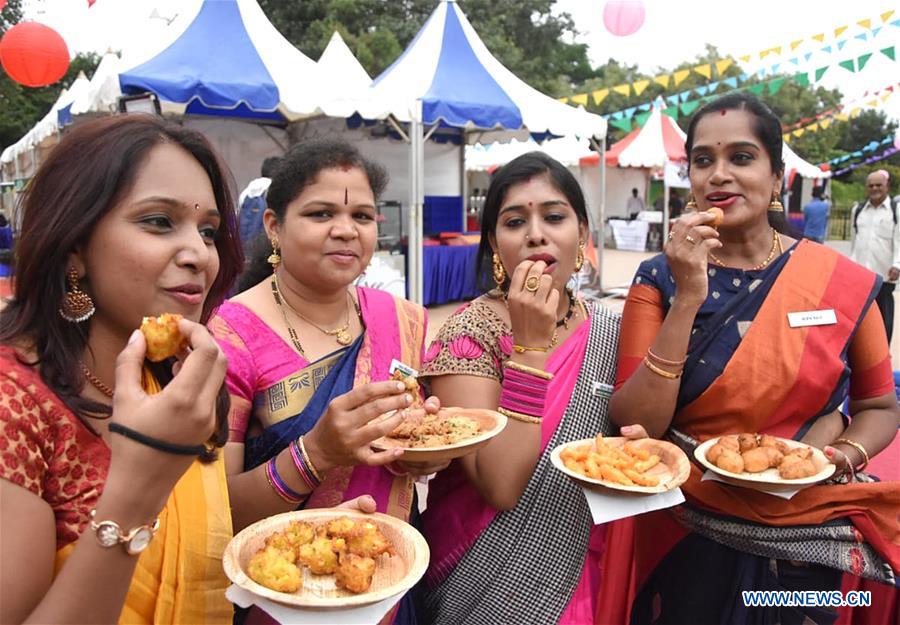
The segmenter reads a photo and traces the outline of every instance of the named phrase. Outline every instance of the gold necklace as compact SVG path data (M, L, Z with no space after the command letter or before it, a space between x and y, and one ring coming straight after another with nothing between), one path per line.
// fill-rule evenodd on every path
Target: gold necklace
M280 293L277 283L277 278L273 273L271 284L272 291L274 299L281 313L288 331L289 336L294 347L303 358L307 358L303 349L296 332L288 320L283 303L283 298Z
M321 327L312 321L307 317L298 311L281 295L281 300L294 314L325 335L334 337L338 344L342 346L346 346L353 342L353 338L349 331L350 321L350 307L347 308L347 315L345 324L340 328L329 330ZM349 292L346 294L355 307L355 302ZM277 286L277 277L273 276L273 283ZM279 296L281 294L279 289Z
M766 259L760 263L744 271L757 271L767 267L776 256L776 250L780 255L783 251L780 238L776 230L772 227L773 237L772 247ZM713 262L722 267L726 267L725 263L718 258L711 250L708 253Z
M89 382L98 390L109 398L113 398L114 393L113 389L108 386L92 373L86 365L82 361L81 366L84 377Z

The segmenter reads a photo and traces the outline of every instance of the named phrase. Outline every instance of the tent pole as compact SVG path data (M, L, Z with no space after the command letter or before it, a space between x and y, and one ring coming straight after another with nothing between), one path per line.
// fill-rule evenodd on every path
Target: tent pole
M598 284L601 297L605 294L603 282L605 245L606 215L606 163L605 159L606 151L606 135L601 139L600 148L600 159L599 163L600 173L600 191L599 214L599 239L597 243L596 248L598 263Z
M667 240L669 228L669 207L670 189L666 177L666 173L665 169L669 164L664 165L664 191L662 217L662 231L660 245L662 250L664 247Z
M465 151L467 143L468 134L464 128L460 132L461 141L459 153L460 157L460 183L459 187L462 200L462 232L468 232L467 226L468 210L467 202L468 198L468 178L465 163Z
M413 108L409 127L410 149L410 215L410 231L408 241L408 260L409 274L407 283L409 299L416 303L423 304L423 281L422 266L423 248L422 244L423 214L424 154L421 101L417 100L413 102Z

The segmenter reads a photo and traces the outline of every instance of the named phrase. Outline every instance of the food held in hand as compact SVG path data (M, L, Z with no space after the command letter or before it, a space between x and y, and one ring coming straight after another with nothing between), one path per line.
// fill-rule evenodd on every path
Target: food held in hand
M412 395L412 402L410 405L411 408L421 407L422 402L419 384L415 376L405 374L402 370L397 369L392 374L391 379L404 383L407 392Z
M716 229L718 227L723 223L724 219L724 213L722 209L716 206L709 208L706 212L710 213L714 218L712 222L711 221L709 225Z
M436 414L414 414L409 416L396 428L390 433L388 437L402 441L405 447L413 448L434 447L454 444L478 435L481 431L481 427L478 422L470 418L441 410Z
M606 443L601 435L597 435L593 443L565 448L560 454L560 458L565 466L571 470L591 478L610 482L626 486L640 486L653 487L659 485L659 478L645 473L661 462L659 456L626 443L622 448Z
M812 459L813 453L810 447L791 448L786 442L770 435L750 433L744 433L737 435L723 436L705 452L707 461L719 468L732 473L745 473L758 474L770 469L777 469L781 479L799 479L812 476L818 472Z
M146 358L153 362L159 362L175 355L187 347L187 341L181 334L177 323L183 317L178 314L164 313L156 317L144 317L140 329L146 340Z

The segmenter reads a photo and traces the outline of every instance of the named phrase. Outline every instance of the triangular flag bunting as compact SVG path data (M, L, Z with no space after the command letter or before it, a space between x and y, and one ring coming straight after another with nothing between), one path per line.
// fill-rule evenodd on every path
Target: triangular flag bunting
M639 127L643 127L647 120L651 114L650 112L644 112L635 116L635 119Z
M845 45L846 45L847 41L848 40L838 40L837 43L838 50L842 50Z
M675 94L675 95L668 96L666 97L666 101L673 105L677 105L679 102L680 98L679 94Z
M618 120L623 118L625 114L621 111L617 111L612 114L612 118Z
M810 124L807 128L807 132L808 131L812 132L818 130L820 124L816 123L812 123L814 124Z
M690 70L678 70L673 73L673 77L675 86L677 86L687 78L690 73Z
M813 53L812 52L808 52L804 54L804 60L809 61Z
M889 98L890 98L892 94L890 93L885 93L885 94L881 96L881 101L884 102Z
M719 81L716 81L709 83L708 88L709 88L709 92L713 92L717 89L720 84L720 82Z
M566 97L561 97L563 98L558 98L558 101L564 104L565 104L568 102L568 98Z
M770 49L766 49L759 52L759 59L763 59L770 54L771 50Z
M799 58L797 57L792 57L789 62L795 65L795 66L799 66Z
M750 61L751 55L741 55L743 56L739 56L738 58L745 63L749 63Z
M900 27L900 19L896 20L893 20L891 23L890 21L890 25L898 27Z
M865 53L857 58L857 65L858 71L862 71L864 67L869 60L872 56L872 53Z
M716 62L715 65L718 77L722 77L724 73L733 63L733 59L728 58Z
M618 85L613 87L612 90L627 97L630 95L631 87L627 84Z
M679 106L671 106L661 111L665 114L671 117L677 121L679 114Z
M760 78L761 78L765 77L766 73L766 69L764 68L760 68L756 73L756 75Z
M874 107L878 105L878 100L877 98L867 102L867 105Z
M777 46L771 49L777 55L781 55L782 51L782 46Z
M571 100L575 103L583 106L587 106L588 102L588 94L579 94L574 96L571 96Z
M639 106L638 109L644 111L649 111L652 106L652 103L646 103Z
M862 110L861 107L854 107L850 112L849 114L850 118L854 118L858 116Z
M799 137L803 135L804 133L804 129L800 128L795 130L794 130L792 134L797 137Z
M875 38L880 32L882 28L883 27L876 27L871 30L872 34L872 38Z
M695 93L698 95L703 96L707 95L707 94L709 90L707 86L702 86L695 89Z
M848 121L849 118L847 114L841 113L839 113L835 115L835 119L839 120L840 121Z
M791 51L793 51L802 44L804 40L802 39L798 39L800 40L795 40L790 43Z
M880 15L882 22L882 23L886 23L888 21L895 11L891 10L881 14Z
M863 41L867 41L867 33L863 32L856 35L855 34L855 38L860 40Z
M839 27L834 29L834 37L836 38L840 36L843 32L847 30L848 26L841 26Z
M806 73L798 73L793 76L793 80L798 84L804 87L808 86L810 84L809 75Z
M829 45L822 48L822 50L823 52L830 53L833 51L831 45Z
M740 81L742 82L746 82L750 77L751 76L747 73L742 73L740 76Z
M722 82L729 86L733 89L737 88L738 78L736 77L731 77L726 79Z
M871 29L871 19L863 19L865 20L861 20L857 21L857 24L867 29Z
M783 139L786 143L791 137L791 133L787 133L783 134Z
M693 69L695 72L703 76L708 79L711 79L711 75L712 69L710 64L704 64L694 67Z
M592 96L596 105L600 105L607 96L608 96L609 92L609 88L603 88L605 89L600 89L593 91Z
M637 109L637 107L630 107L624 110L624 114L626 118L632 118L634 115Z
M849 58L848 60L841 61L837 64L852 73L855 73L854 60Z
M778 70L781 64L780 63L776 63L770 67L770 72L773 74L777 73Z
M679 94L682 102L686 102L687 101L691 98L692 94L692 90L689 90L682 92Z
M880 52L892 60L896 60L895 51L895 46L891 46L880 50Z
M787 78L782 77L769 81L769 95L776 95L782 86L786 79Z
M689 115L699 107L700 102L696 101L686 102L681 105L681 110L684 115Z
M630 132L632 129L632 119L615 119L610 121L610 124L619 129L626 132Z
M822 33L821 34L813 35L812 38L820 42L824 42L825 35L826 34Z
M649 79L642 79L644 80L639 80L632 83L633 90L635 95L638 96L645 90L650 83Z
M757 83L746 88L751 92L756 95L761 95L766 85L765 83Z
M653 79L653 83L654 82L661 85L665 89L667 89L669 84L670 79L670 75L666 74L662 74L664 75L657 76Z
M825 66L825 67L818 68L815 72L815 81L818 82L826 72L829 68L829 66Z

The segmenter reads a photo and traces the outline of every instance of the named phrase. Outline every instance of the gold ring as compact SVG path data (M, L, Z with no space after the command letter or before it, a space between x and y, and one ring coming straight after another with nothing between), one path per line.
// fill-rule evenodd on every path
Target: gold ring
M695 240L690 234L686 235L685 240L690 243L693 244L695 243Z
M540 284L540 278L535 275L531 275L525 280L524 287L527 291L534 293L538 291Z

